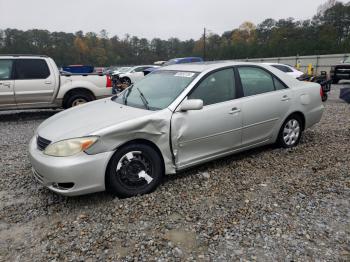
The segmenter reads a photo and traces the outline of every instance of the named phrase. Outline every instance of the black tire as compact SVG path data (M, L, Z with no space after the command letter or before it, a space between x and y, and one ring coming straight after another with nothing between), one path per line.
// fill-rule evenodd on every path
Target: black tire
M130 78L126 77L125 77L121 79L121 82L126 85L129 86L131 85L131 81Z
M328 95L329 94L325 93L324 94L322 97L322 102L324 102L328 100Z
M64 103L64 108L70 108L76 106L80 104L86 103L91 101L95 98L91 95L87 93L83 92L74 92L70 94L69 94Z
M303 128L303 123L301 117L295 114L288 117L283 124L279 132L277 140L277 144L281 147L286 148L291 148L296 146L299 144L301 136L302 136ZM286 134L286 130L292 130L292 128L289 129L288 126L290 126L292 122L290 121L297 121L297 122L299 129L297 136L293 136L293 134L296 135L296 129L287 133ZM288 138L289 135L289 140Z
M144 144L130 144L118 150L111 159L107 168L105 182L107 191L121 198L130 197L149 193L156 189L161 182L164 176L163 164L160 155L151 147ZM148 174L148 178L140 177L141 172Z

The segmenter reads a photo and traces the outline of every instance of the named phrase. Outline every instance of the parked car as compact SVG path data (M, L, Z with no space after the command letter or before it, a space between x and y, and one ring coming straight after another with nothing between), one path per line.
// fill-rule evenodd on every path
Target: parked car
M343 63L331 66L330 74L333 84L337 84L340 80L350 80L350 57L349 57L343 61Z
M135 83L143 78L145 75L143 71L150 68L154 69L159 68L159 66L153 65L141 65L139 66L135 66L130 68L126 71L118 73L118 77L120 78L121 82L127 85L128 86Z
M295 147L299 142L303 131L320 121L324 108L321 100L319 84L299 81L288 76L276 68L266 65L251 63L228 62L200 64L182 64L162 67L116 96L87 104L55 115L45 121L39 126L30 142L29 153L34 175L41 183L56 193L71 196L107 190L122 197L128 197L151 192L157 187L165 174L173 174L190 167L221 157L263 145L276 143L285 148Z
M177 58L171 59L165 62L162 66L167 66L175 64L193 63L198 62L203 62L204 60L200 57L186 57L182 58ZM143 71L145 76L154 71L158 69L156 68L152 67L154 68L148 68Z
M110 66L112 67L104 68L106 69L102 72L105 74L109 75L113 75L114 72L119 70L121 67L119 66Z
M0 110L19 109L48 108L67 108L91 101L100 98L111 96L112 93L111 88L112 84L109 76L93 74L75 74L64 72L60 73L54 61L50 58L46 56L20 55L0 55Z
M113 69L112 75L116 75L122 73L128 72L131 68L132 67L120 67L118 68L114 70Z
M190 63L199 62L203 62L203 59L200 57L186 57L182 58L175 58L170 60L163 64L163 66L166 66L176 64Z
M297 78L303 75L304 75L304 73L300 71L289 65L277 63L264 63L264 64L272 66L289 75L295 78Z

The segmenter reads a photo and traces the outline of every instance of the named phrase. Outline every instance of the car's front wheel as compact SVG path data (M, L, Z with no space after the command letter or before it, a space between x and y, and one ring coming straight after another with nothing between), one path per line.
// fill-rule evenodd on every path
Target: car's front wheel
M120 197L130 197L150 193L159 185L163 177L164 172L161 158L157 152L151 147L145 144L130 144L118 150L111 159L106 172L106 189L110 192Z
M293 115L289 117L288 117L286 121L283 124L280 130L278 137L278 141L277 141L279 145L285 148L291 148L297 145L299 142L303 131L301 118L297 115Z
M124 85L129 86L131 85L131 82L130 78L126 77L125 77L121 79L121 81Z

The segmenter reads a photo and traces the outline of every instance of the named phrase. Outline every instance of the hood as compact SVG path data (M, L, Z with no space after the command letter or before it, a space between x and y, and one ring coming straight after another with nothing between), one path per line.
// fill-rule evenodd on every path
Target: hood
M107 98L82 105L66 110L55 115L46 120L38 127L37 132L41 137L55 142L66 139L86 136L91 134L95 131L130 120L148 115L155 112L151 111L127 106L112 101L111 98Z

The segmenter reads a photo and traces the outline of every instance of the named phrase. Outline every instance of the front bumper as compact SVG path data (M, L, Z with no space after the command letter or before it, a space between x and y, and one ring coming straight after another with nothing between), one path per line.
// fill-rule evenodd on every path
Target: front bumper
M37 149L36 137L33 137L29 145L29 155L31 164L32 164L34 177L42 184L51 190L59 194L67 196L73 196L97 192L105 190L105 173L108 163L114 152L108 152L91 155L82 152L76 155L68 157L59 157L47 156L41 151ZM64 187L60 185L69 185Z

